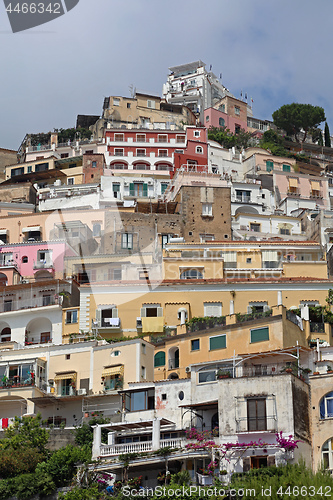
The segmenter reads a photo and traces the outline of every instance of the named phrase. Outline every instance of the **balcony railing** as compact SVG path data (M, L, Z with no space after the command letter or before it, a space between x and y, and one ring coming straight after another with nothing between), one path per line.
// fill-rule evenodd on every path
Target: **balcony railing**
M36 308L37 307L42 307L61 304L61 299L57 296L46 296L42 297L35 297L30 299L10 300L3 301L0 305L0 313L7 312L16 311L24 309Z
M11 259L12 260L6 259L4 260L0 260L0 267L13 267L17 268L17 264L15 260ZM0 238L1 240L1 236Z
M33 265L33 269L49 269L54 267L53 262L51 261L34 261Z
M220 316L222 317L208 317L198 318L193 318L192 321L188 322L186 326L187 332L188 333L224 326L226 325L226 320L225 316ZM193 319L197 320L193 322Z
M245 203L250 203L251 201L251 196L236 196L236 202Z
M277 419L275 415L270 415L272 416L268 416L261 418L255 418L241 417L236 420L236 432L259 432L257 431L266 432L277 432Z
M325 333L325 323L322 323L310 322L310 332L315 333Z
M259 312L255 311L250 313L244 314L239 314L241 313L236 314L236 323L239 323L253 320L272 316L272 310L270 309L266 311L261 311Z
M179 359L177 358L171 358L173 359L169 359L169 370L170 370L174 369L179 368Z
M100 456L117 456L121 454L134 453L148 452L153 451L152 446L152 441L146 441L142 442L132 443L127 443L104 446L106 445L102 445L100 449ZM171 439L165 439L160 441L160 448L170 447L175 448L179 448L186 443L185 442L184 438L175 438Z
M34 378L29 377L25 379L19 376L15 376L10 378L3 377L3 378L0 382L0 389L18 388L35 387L39 388L43 390L46 390L46 381L39 379L35 380Z
M111 379L105 383L104 390L106 391L110 391L119 390L123 388L123 380L121 379Z

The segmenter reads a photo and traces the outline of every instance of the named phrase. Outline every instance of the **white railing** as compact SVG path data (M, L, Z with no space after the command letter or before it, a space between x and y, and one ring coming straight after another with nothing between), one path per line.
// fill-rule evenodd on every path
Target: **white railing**
M152 451L152 441L144 441L146 442L130 443L119 444L111 445L102 445L100 449L100 455L103 456L117 455L129 453L136 453L141 452Z
M162 448L169 447L176 448L180 448L182 445L184 441L184 439L182 438L175 438L171 439L165 439L160 441L160 447Z

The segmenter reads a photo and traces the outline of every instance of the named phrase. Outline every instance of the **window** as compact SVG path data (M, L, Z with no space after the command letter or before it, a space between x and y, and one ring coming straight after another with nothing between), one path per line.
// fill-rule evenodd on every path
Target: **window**
M176 135L176 143L185 143L185 135Z
M32 166L28 166L27 169L27 173L31 173L32 171Z
M164 393L162 395L162 400L165 400L163 401L167 400L167 395L168 394ZM164 437L165 439L165 434Z
M290 234L290 229L284 228L280 228L279 233L282 235L290 235L291 233Z
M141 366L141 378L145 379L146 377L146 368L143 366Z
M121 352L122 351L116 350L114 351L112 351L114 352L110 354L113 355L115 357L119 356Z
M154 389L148 389L148 390L132 392L133 393L125 393L125 407L126 411L138 411L154 409L155 407L155 401Z
M329 438L323 445L321 451L322 449L322 461L325 469L333 469L333 438Z
M28 263L28 257L27 256L23 256L22 259L22 263Z
M222 316L222 303L220 302L215 303L211 303L207 302L209 303L204 303L204 316L207 317L218 317Z
M66 360L69 360L71 355L70 354L66 354L65 357Z
M120 99L118 98L113 98L113 105L115 106L119 106L120 104Z
M74 178L73 177L71 178L67 178L67 185L74 185Z
M266 411L266 399L261 398L259 399L247 399L247 418L248 430L249 432L254 431L260 431L267 430Z
M267 327L262 327L264 328L252 329L250 335L251 337L250 342L253 343L265 341L268 341L269 339L269 328Z
M199 154L203 154L203 148L200 146L196 146L196 153Z
M260 232L260 224L258 223L250 223L250 231L256 232Z
M210 218L213 214L212 213L212 203L202 203L202 216L210 216Z
M142 183L138 182L139 183L130 183L130 190L129 194L130 196L143 197L147 197L148 195L148 186L146 183Z
M269 172L273 170L274 166L274 165L273 161L267 160L266 163L266 170Z
M158 137L158 141L156 142L163 143L167 143L168 141L168 136L163 134L164 135L160 135L159 133Z
M96 168L97 164L97 162L96 161L92 161L92 168Z
M213 350L222 349L226 348L226 334L212 337L209 338L209 350Z
M200 131L196 130L195 132L194 130L194 137L200 137Z
M239 202L246 203L250 203L251 201L251 191L239 190L236 189L236 201Z
M147 107L153 109L155 109L155 101L153 100L147 100Z
M291 169L290 165L284 164L283 165L283 171L286 172L290 172L291 170Z
M234 109L235 113L236 116L240 116L240 107L235 105Z
M115 133L114 136L114 141L119 142L123 142L124 140L124 134L120 133Z
M154 367L158 367L166 365L165 364L165 352L161 351L159 352L157 352L154 357Z
M136 137L136 142L146 142L146 134L137 134Z
M99 223L94 223L93 226L93 237L100 237L101 235L101 224Z
M136 156L139 157L145 157L146 155L146 150L144 149L137 149L136 152Z
M223 127L225 126L225 122L224 118L220 117L219 120L219 126Z
M24 173L24 167L20 167L18 168L12 169L11 172L11 177L13 177L19 175L23 175Z
M103 328L110 328L114 327L115 328L120 326L120 320L118 317L118 311L117 307L113 306L112 306L105 308L101 308L101 307L96 309L96 317L98 325L98 327Z
M149 271L145 269L143 270L139 270L139 280L147 280L148 282L149 278Z
M161 194L164 194L166 190L168 187L168 183L161 183Z
M131 103L127 103L127 109L130 109L131 107Z
M66 324L78 323L78 311L76 310L72 310L70 311L66 311Z
M114 151L114 155L117 156L124 156L124 149L122 148L115 148Z
M161 304L146 304L141 307L140 313L141 317L162 317L163 315L163 308L159 305Z
M40 172L47 171L49 167L49 164L47 163L43 163L35 165L35 172Z
M189 269L185 271L183 271L180 275L180 279L203 279L203 274L197 269Z
M114 183L112 184L113 194L114 198L120 198L120 183Z
M124 249L133 249L133 234L129 233L123 233L121 236L121 248Z
M126 170L128 169L128 165L127 165L123 163L116 163L112 164L110 168L115 169L122 170Z
M206 115L206 122L210 121L209 120L209 115Z
M198 381L199 383L203 383L216 381L216 374L215 370L213 371L207 371L199 372Z
M200 350L200 339L195 339L191 340L191 351L195 351Z
M61 158L68 158L69 157L69 153L61 153Z
M164 149L160 150L158 150L158 157L168 157L168 150Z
M108 280L121 280L122 276L122 272L121 268L117 269L112 268L108 269Z
M333 418L333 392L329 392L321 399L320 404L320 419Z
M246 258L246 262L247 264L251 264L252 262L252 258Z

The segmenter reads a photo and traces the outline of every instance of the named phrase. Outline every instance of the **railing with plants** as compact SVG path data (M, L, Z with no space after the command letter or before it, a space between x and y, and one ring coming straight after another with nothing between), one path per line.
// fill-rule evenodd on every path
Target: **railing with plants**
M259 312L254 310L250 313L243 314L239 313L236 313L236 323L239 323L253 320L272 316L272 309L268 309L270 310Z
M226 324L226 316L214 317L206 317L194 317L186 322L186 327L187 333L189 333L208 329L225 326Z

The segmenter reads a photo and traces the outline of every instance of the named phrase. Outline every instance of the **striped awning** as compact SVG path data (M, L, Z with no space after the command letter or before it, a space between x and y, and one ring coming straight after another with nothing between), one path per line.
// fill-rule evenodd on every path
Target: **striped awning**
M124 371L124 365L111 365L113 366L108 366L103 368L102 375L100 376L105 377L113 375L122 375L123 377Z
M311 189L315 191L320 191L320 185L319 181L315 181L311 180L310 183L311 181Z
M41 231L41 226L29 226L31 227L26 227L22 228L22 233L24 233L34 231Z
M54 381L57 381L70 379L74 381L76 381L77 373L75 372L59 372L55 374Z

